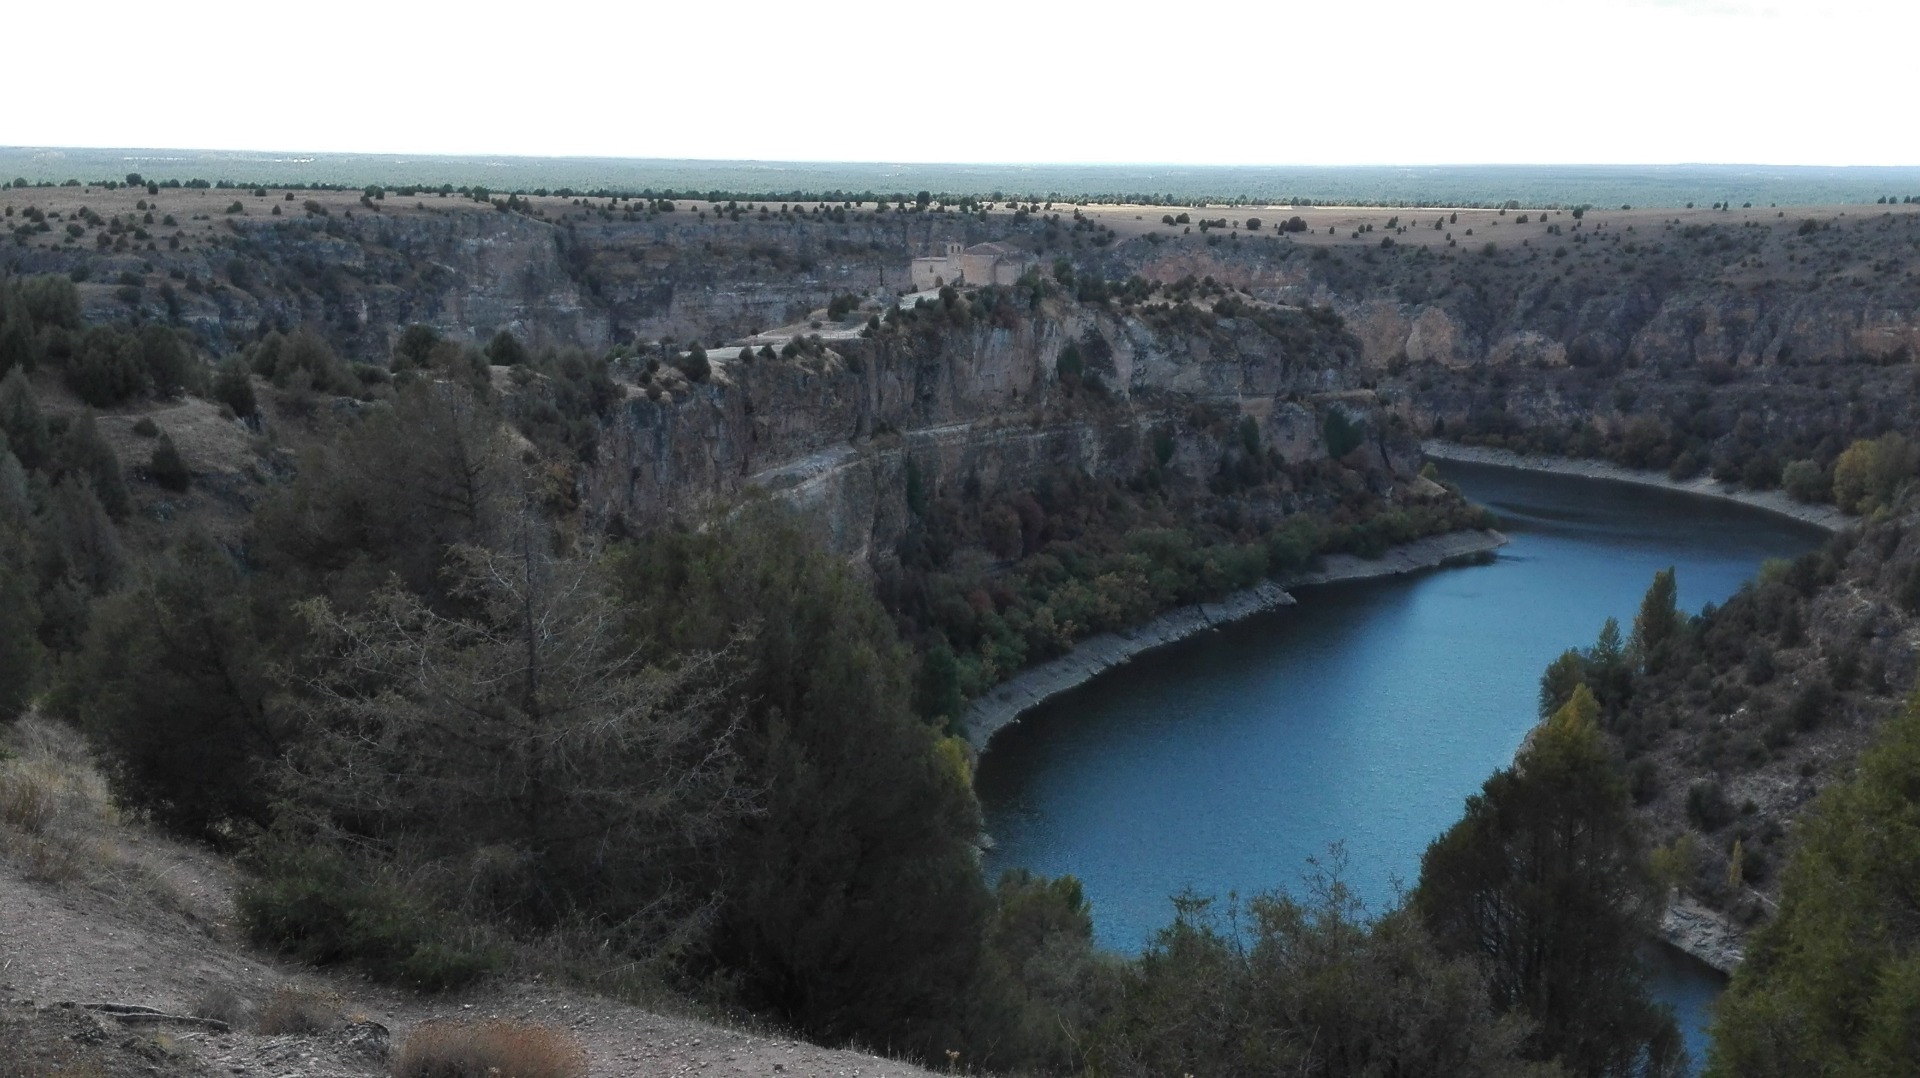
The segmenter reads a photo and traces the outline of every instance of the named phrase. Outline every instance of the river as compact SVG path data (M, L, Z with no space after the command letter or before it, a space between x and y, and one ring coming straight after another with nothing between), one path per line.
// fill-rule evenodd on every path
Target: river
M1442 475L1497 513L1512 542L1488 563L1405 577L1301 589L1298 603L1150 653L1038 708L997 736L981 761L976 782L994 844L988 872L1017 867L1082 879L1102 946L1135 952L1172 919L1171 896L1187 889L1211 896L1297 888L1311 864L1340 844L1345 882L1376 911L1414 882L1425 845L1459 818L1464 798L1510 758L1536 717L1539 674L1563 649L1591 644L1607 616L1619 617L1624 633L1655 571L1674 565L1684 610L1724 601L1770 557L1793 557L1820 544L1823 532L1752 508L1655 489L1473 465L1446 464ZM1696 1062L1704 1055L1706 1007L1719 991L1718 975L1682 956L1661 954L1652 969L1656 991L1674 1005Z

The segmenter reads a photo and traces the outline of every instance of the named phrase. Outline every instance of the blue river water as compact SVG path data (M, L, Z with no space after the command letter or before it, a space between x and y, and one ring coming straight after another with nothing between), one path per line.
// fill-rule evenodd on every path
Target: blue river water
M997 737L979 765L977 785L994 842L987 870L1024 867L1046 875L1073 874L1085 884L1102 946L1135 952L1172 919L1171 897L1185 890L1220 896L1296 888L1336 843L1344 854L1343 880L1375 911L1390 907L1417 876L1420 855L1492 771L1505 765L1536 718L1539 674L1563 649L1591 644L1608 615L1627 628L1655 571L1673 565L1684 610L1726 600L1769 558L1797 556L1821 543L1819 530L1741 506L1641 487L1479 466L1443 465L1443 476L1495 511L1512 542L1489 562L1385 580L1327 585L1298 591L1299 604L1159 649L1037 709ZM1716 974L1682 955L1651 954L1654 989L1675 1007L1696 1061L1703 1056L1707 1008L1721 987Z

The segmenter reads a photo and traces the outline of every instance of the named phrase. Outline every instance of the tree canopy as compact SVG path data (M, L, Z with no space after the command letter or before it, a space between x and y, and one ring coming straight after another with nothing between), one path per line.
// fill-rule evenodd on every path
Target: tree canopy
M1526 1043L1530 1058L1558 1061L1571 1073L1589 1077L1682 1074L1685 1056L1670 1011L1649 1001L1636 949L1652 930L1660 899L1638 838L1628 792L1597 725L1598 701L1583 683L1574 688L1568 700L1534 731L1509 768L1495 773L1467 803L1464 818L1428 847L1412 904L1444 953L1484 961L1495 1008L1524 1014L1535 1023Z

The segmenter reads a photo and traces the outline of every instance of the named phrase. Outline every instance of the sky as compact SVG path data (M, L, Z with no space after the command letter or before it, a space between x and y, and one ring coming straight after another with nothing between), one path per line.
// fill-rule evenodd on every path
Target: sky
M1673 163L1920 165L1909 108L1920 2L1891 0L1250 0L1134 7L1108 0L1026 0L1016 5L692 3L439 4L313 5L205 0L189 6L97 0L80 8L34 2L9 10L0 145L907 162L1276 164Z

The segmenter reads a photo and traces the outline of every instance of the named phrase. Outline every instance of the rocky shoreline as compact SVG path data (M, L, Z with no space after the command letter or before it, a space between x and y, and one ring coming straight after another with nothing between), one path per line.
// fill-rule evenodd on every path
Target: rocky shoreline
M984 751L994 735L1019 719L1025 712L1051 698L1086 683L1107 670L1141 654L1219 626L1296 603L1288 588L1400 575L1490 553L1509 541L1497 531L1467 531L1432 536L1389 549L1380 559L1364 559L1350 555L1327 555L1318 569L1290 577L1284 583L1266 582L1218 601L1177 608L1131 630L1096 635L1080 642L1068 655L1034 666L995 687L971 706L961 726L967 742L976 754Z
M1662 473L1627 468L1602 461L1519 453L1514 451L1464 445L1430 439L1421 444L1422 454L1433 460L1488 465L1626 483L1727 500L1790 518L1834 533L1854 525L1857 519L1831 506L1799 503L1779 491L1753 491L1718 482L1705 475L1688 480L1675 480Z
M1675 896L1664 911L1657 936L1664 943L1700 961L1719 972L1730 976L1744 960L1745 932L1733 924L1723 915L1684 896Z

